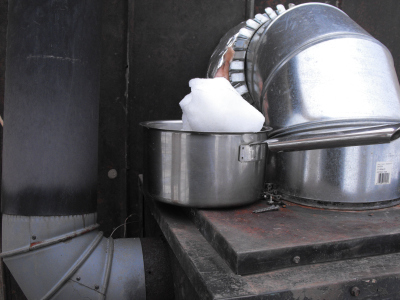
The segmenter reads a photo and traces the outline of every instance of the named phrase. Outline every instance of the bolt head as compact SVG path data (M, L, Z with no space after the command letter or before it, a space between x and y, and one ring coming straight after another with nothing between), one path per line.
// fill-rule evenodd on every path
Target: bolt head
M32 236L32 240L36 240L37 237L34 235Z
M77 277L76 280L79 281L82 279L79 277Z
M358 297L359 296L361 291L360 290L358 287L354 286L351 290L351 292L350 290L352 296Z
M112 169L108 171L108 176L110 179L114 179L116 178L118 174L117 175L117 171L116 169Z
M295 256L293 259L293 262L297 264L300 262L300 257L299 256Z
M99 288L99 286L97 285L95 285L95 289L98 290Z

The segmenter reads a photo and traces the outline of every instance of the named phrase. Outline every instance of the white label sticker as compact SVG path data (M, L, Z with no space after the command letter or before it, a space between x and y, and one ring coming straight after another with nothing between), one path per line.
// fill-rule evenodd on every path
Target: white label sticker
M391 174L392 172L393 162L377 162L376 165L375 184L376 185L390 184L391 182Z

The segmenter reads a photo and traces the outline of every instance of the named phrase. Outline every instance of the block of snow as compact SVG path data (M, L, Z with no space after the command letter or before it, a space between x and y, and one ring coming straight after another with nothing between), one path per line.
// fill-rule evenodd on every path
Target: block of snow
M203 132L259 132L263 126L265 119L261 112L260 112L245 100L241 96L231 85L225 78L219 77L211 79L200 79L198 78L190 80L189 85L191 88L191 93L185 96L180 103L183 113L182 117L183 125L183 130L189 130Z

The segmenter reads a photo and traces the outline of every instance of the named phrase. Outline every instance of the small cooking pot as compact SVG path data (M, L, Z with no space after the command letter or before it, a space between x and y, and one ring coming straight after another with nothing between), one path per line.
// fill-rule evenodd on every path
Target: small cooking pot
M230 133L182 131L182 121L150 121L139 124L144 127L144 189L146 193L157 200L164 202L182 206L205 208L235 206L247 204L258 200L263 190L267 151L292 151L372 144L387 143L399 137L400 124L359 128L349 130L331 131L311 133L267 139L270 128L264 128L260 131L255 133Z

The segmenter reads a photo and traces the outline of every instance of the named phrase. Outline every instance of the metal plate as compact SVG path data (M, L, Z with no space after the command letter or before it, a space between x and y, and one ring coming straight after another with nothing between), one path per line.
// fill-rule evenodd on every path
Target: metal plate
M266 207L266 202L259 202L253 205L238 209L220 210L216 211L206 210L192 210L192 216L198 228L213 247L225 260L234 272L241 275L252 274L301 265L306 265L381 254L400 252L400 229L398 225L400 218L400 205L392 208L372 211L339 211L310 208L288 203L278 211L272 211L261 214L253 214L254 210ZM293 258L299 257L298 262Z
M174 253L174 265L179 264L178 268L173 268L174 278L179 278L179 292L176 299L251 299L276 300L280 299L295 300L324 299L328 300L347 299L354 299L353 291L358 289L360 293L360 299L397 299L400 292L400 253L381 255L364 258L342 260L310 265L296 265L296 267L244 276L234 274L218 254L200 233L196 227L185 214L186 210L160 203L156 203L147 198L147 204L158 223ZM235 221L240 223L235 225L245 227L246 218L241 219L241 213L245 210L235 210L233 214L228 211L220 211L219 218L227 220L236 214ZM256 226L254 230L250 227L248 232L253 232L253 237L259 236L259 241L263 242L260 227ZM238 236L237 240L244 244L248 243L248 237ZM340 227L331 229L340 235ZM206 239L218 239L220 236L210 236ZM287 232L283 231L280 236L284 236ZM311 221L310 227L316 228ZM227 226L233 225L226 221ZM254 226L257 222L248 224ZM367 230L375 231L369 227ZM353 230L361 230L354 227Z
M266 146L258 145L240 145L239 150L239 161L242 162L246 162L257 161L261 160L265 158L266 149Z

